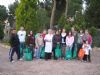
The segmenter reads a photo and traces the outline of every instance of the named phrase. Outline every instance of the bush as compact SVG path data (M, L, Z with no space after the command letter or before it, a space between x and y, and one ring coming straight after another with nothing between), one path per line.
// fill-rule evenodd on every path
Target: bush
M90 34L93 36L95 36L97 31L95 27L91 26L93 27L89 28Z
M3 25L0 23L0 39L1 41L4 37Z
M93 46L100 47L100 30L96 30L95 36L93 36Z

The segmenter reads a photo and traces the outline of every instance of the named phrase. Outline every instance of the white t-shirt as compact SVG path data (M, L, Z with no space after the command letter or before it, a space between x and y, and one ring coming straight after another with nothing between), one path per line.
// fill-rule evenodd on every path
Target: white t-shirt
M17 32L19 39L20 42L25 42L26 35L26 31L18 31L18 34Z

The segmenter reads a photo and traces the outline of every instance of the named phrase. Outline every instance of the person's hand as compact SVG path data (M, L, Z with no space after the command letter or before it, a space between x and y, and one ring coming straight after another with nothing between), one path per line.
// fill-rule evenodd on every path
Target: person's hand
M60 44L60 42L57 42L57 44Z

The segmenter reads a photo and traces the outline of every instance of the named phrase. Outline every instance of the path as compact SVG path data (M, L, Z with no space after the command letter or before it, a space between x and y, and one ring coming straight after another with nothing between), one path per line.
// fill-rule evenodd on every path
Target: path
M10 63L8 59L8 49L1 47L0 48L0 75L100 75L100 50L93 50L92 57L92 62L90 63L84 63L80 61L76 60L67 61L63 60L56 60L58 61L52 60L48 61L42 60L35 60L27 62L25 61L17 61L14 63Z

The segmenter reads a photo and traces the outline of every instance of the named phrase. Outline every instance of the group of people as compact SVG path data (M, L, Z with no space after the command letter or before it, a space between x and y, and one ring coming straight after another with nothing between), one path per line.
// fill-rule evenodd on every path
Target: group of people
M34 35L32 31L28 32L30 33L28 35L24 29L24 27L21 27L19 31L17 32L16 33L16 29L12 29L11 31L10 44L11 46L9 54L10 62L14 62L13 59L14 52L16 52L17 56L18 61L19 60L23 60L24 52L25 48L28 47L32 53L32 58L41 59L41 51L44 47L44 52L45 54L44 59L47 60L51 59L53 57L54 60L61 59L66 59L70 60L72 58L66 58L68 50L69 51L71 52L71 56L73 59L74 55L76 49L76 55L75 59L79 59L78 55L81 48L82 49L83 49L85 53L84 52L84 57L81 59L86 62L86 61L91 62L90 53L90 51L93 49L91 48L92 42L92 37L89 33L88 30L81 30L78 32L73 26L70 31L66 32L66 31L63 27L62 31L61 29L57 30L50 29L46 30L43 30L43 32L38 32L38 33ZM59 57L56 56L56 49L58 45L61 51L61 56Z

